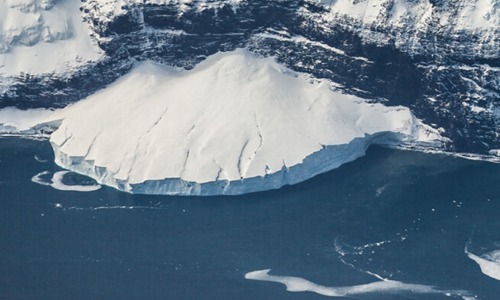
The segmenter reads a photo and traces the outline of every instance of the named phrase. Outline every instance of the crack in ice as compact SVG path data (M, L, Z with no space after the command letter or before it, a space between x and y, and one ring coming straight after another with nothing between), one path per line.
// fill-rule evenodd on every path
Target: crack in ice
M160 116L147 131L145 135L149 134L152 130L154 128L158 125L168 111L169 109L170 108L166 107Z
M242 177L246 176L251 165L260 149L262 148L263 144L263 137L261 129L259 124L257 120L257 117L254 113L254 119L255 125L257 129L258 139L258 144L256 148L250 155L246 164L243 172Z
M238 159L237 165L238 173L240 177L240 179L243 179L242 168L243 161L242 163L242 161L244 153L249 143L249 140L246 140L241 149L240 152Z

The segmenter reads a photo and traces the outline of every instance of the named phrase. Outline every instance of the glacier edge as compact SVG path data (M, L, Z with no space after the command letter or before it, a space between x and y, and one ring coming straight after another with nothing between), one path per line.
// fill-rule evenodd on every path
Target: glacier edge
M51 143L55 154L55 163L61 167L80 174L86 175L94 179L100 184L106 185L128 193L137 194L145 194L191 196L238 195L275 189L305 181L315 176L337 168L344 164L355 160L365 155L367 149L372 145L380 145L392 147L397 147L409 137L404 134L392 132L384 132L354 139L347 144L325 146L324 148L307 156L302 163L288 167L284 166L280 171L269 174L236 180L216 180L202 183L185 180L181 178L168 178L157 180L147 180L141 183L130 183L125 180L116 179L105 167L96 166L92 160L86 160L82 157L71 157L61 152L56 144ZM439 148L440 141L418 143L420 147L432 149Z

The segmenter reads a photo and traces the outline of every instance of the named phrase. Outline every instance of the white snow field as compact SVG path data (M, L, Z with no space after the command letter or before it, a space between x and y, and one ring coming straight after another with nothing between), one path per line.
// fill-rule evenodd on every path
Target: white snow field
M69 170L90 176L100 183L133 193L193 195L239 194L271 189L300 182L362 156L369 145L374 143L395 146L403 144L439 146L443 140L437 131L423 124L407 108L365 103L359 98L331 91L327 82L312 83L304 76L293 72L278 64L271 58L258 58L248 51L240 49L211 56L192 70L180 70L149 62L139 63L131 72L103 90L62 110L55 111L37 124L48 123L58 127L50 137L57 164ZM0 127L13 129L13 122L8 127L0 111ZM27 119L31 128L36 118L32 116Z
M81 2L77 0L1 0L0 5L0 78L25 74L61 73L74 71L77 67L99 59L104 54L97 44L91 40L89 25L82 20L80 9Z

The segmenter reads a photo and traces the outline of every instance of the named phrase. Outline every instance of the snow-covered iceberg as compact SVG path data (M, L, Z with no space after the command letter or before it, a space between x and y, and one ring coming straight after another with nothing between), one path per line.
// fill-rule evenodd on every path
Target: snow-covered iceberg
M373 143L395 145L407 144L420 145L441 143L439 132L423 124L406 108L367 103L356 97L333 92L327 82L315 82L280 65L271 58L258 58L248 51L241 50L216 54L189 71L176 69L149 62L141 62L128 74L107 88L61 111L55 111L51 123L60 126L50 137L57 164L69 170L90 176L100 183L134 193L194 195L239 194L270 189L300 182L362 156L369 145Z
M238 194L281 187L286 184L298 183L363 155L370 143L399 143L403 141L431 141L439 139L439 135L415 119L408 109L400 107L389 108L379 104L367 104L354 97L332 92L327 83L311 84L304 78L279 65L272 59L259 59L244 49L227 53L221 53L209 58L191 71L182 71L148 62L141 63L130 73L108 88L69 108L60 127L51 137L57 164L70 170L91 176L101 183L134 193L211 195L216 194Z

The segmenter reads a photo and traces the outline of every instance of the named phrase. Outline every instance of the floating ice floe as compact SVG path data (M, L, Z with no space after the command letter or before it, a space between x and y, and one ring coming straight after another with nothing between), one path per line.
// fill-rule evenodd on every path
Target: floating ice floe
M48 170L43 172L39 173L32 177L31 181L38 184L43 185L50 186L55 189L63 191L70 191L89 192L99 190L101 187L101 185L68 185L63 182L63 177L70 171L61 171L54 173L50 181L44 180L42 176L51 174Z
M301 277L283 276L269 275L270 269L266 269L246 273L245 279L280 283L286 286L287 291L294 292L310 292L329 297L345 297L357 295L379 293L402 293L425 294L439 294L447 296L452 296L459 297L465 300L475 299L469 292L458 290L442 290L432 286L426 285L405 283L387 279L365 284L340 287L330 287L317 284Z
M37 162L44 163L49 161L46 159L44 159L37 155L35 155L34 158Z
M496 280L500 280L500 250L496 250L483 254L479 256L471 253L466 247L465 252L469 258L476 262L479 266L483 274L484 274Z

